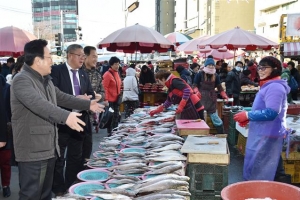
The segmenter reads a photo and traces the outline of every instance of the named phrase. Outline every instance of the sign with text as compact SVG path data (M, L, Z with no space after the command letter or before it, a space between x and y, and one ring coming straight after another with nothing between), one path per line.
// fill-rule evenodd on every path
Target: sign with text
M286 35L289 36L300 36L300 13L296 13L298 14L287 14L287 20Z

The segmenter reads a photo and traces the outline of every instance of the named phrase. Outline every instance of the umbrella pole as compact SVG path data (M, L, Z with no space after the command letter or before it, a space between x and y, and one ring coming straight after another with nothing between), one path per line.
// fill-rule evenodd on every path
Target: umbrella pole
M134 44L136 45L135 54L135 64L137 61L137 42Z

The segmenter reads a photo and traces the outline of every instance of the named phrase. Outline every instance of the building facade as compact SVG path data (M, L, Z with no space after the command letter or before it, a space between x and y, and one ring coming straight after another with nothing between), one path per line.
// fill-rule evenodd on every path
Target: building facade
M76 41L77 36L75 30L78 25L78 0L32 0L32 15L34 29L34 33L40 38L50 40L54 40L54 35L58 33L62 33L63 35L64 42Z
M174 10L175 9L175 5L177 1L173 0L156 0L155 5L155 29L163 35L165 35L169 33L174 32L174 19L176 14Z
M290 37L282 38L282 32L285 32L286 18L284 18L282 23L280 22L282 14L287 14L300 13L300 2L296 0L266 0L262 1L256 0L255 11L256 11L255 16L255 21L256 33L263 36L267 37L272 40L276 42L293 42L293 38Z

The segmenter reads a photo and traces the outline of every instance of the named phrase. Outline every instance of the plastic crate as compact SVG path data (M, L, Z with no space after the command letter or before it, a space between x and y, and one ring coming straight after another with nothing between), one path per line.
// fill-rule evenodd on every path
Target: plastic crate
M245 151L247 139L247 137L244 137L240 132L238 135L237 148L239 152L243 155L245 155Z
M292 178L292 183L300 183L300 160L285 160L284 159L283 164L285 171L286 174L290 174Z
M191 193L194 193L199 195L206 192L211 194L213 193L215 194L221 192L222 189L228 185L228 166L226 165L219 165L196 163L198 164L188 164L187 169L187 174L190 178L189 184L191 188L189 188Z
M190 200L221 200L220 192L198 192L200 193L195 192L191 192Z
M300 105L294 104L290 104L289 106L288 104L287 114L294 115L299 115L300 113Z
M238 133L236 129L231 127L229 127L228 135L227 136L227 140L230 145L235 146L237 143L238 137Z
M233 111L231 110L229 113L229 127L234 128L236 127L236 123L233 118L233 116L237 113L242 111L243 110Z

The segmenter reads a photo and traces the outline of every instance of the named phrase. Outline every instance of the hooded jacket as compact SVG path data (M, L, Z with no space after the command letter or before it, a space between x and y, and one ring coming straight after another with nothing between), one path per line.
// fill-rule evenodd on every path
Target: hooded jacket
M249 124L249 130L246 148L246 153L244 163L244 173L243 175L245 180L268 180L273 181L274 179L279 159L281 154L283 141L286 131L286 122L287 100L287 94L291 91L285 80L271 80L262 85L260 90L256 95L251 111L248 112Z
M185 83L188 83L191 87L192 85L192 81L191 74L187 69L183 69L180 73L180 78L181 78L187 82Z
M138 93L139 93L137 80L135 76L136 72L135 69L131 68L128 68L126 71L126 76L123 82L124 83L124 87L122 101L136 101L140 98L138 98Z

